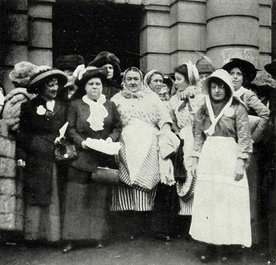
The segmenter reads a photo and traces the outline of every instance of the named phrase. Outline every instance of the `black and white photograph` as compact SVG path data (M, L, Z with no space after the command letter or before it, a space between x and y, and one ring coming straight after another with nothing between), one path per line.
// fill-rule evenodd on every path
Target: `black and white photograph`
M0 265L197 265L201 264L262 265L276 264L276 0L0 0Z

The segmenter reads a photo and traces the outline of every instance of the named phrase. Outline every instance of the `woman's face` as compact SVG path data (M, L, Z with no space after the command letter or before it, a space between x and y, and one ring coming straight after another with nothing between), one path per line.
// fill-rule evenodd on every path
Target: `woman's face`
M68 81L66 85L68 85L66 86L72 85L73 79L73 70L65 69L67 70L63 70L63 71L67 77Z
M220 83L220 84L213 81L212 81L210 85L210 90L211 98L215 101L222 101L225 97L226 96L226 92L225 87L223 83Z
M141 91L142 83L141 77L139 72L133 71L128 71L125 76L124 83L127 89L134 93L139 91L140 89Z
M110 64L106 64L102 67L106 67L108 72L107 79L112 79L114 75L114 69L112 65Z
M233 85L235 90L237 90L242 86L243 80L243 74L239 68L233 68L230 72L230 73L232 80Z
M45 81L45 88L43 92L43 95L46 100L54 100L52 99L56 98L58 90L58 79L56 78L51 78Z
M205 80L209 75L210 77L210 74L208 73L202 73L200 74L199 75L198 85L201 89L202 87L202 85Z
M85 86L85 90L87 95L89 99L94 100L98 100L102 92L103 87L101 79L97 77L96 77L89 79Z
M163 83L163 77L159 74L153 74L151 77L149 84L149 86L151 89L153 91L158 94L159 94L160 91L162 87Z
M185 84L186 83L188 87L188 83L184 76L184 75L181 74L177 72L176 71L174 75L175 77L175 81L174 83L176 88L179 88L177 87L181 84Z

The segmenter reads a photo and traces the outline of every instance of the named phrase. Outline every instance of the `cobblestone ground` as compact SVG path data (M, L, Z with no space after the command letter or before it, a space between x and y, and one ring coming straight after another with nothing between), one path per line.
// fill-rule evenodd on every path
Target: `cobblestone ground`
M93 248L84 248L73 251L67 254L62 254L59 248L55 247L26 247L14 245L2 245L0 251L0 264L3 265L171 265L192 265L201 264L198 259L198 255L202 249L202 245L193 241L177 240L170 242L165 242L151 238L142 238L135 241L116 241L104 248L99 249ZM222 263L224 264L248 264L252 265L259 264L266 264L266 259L262 254L254 249L244 250L243 255L241 250L236 250L232 259ZM220 260L208 264L222 264Z

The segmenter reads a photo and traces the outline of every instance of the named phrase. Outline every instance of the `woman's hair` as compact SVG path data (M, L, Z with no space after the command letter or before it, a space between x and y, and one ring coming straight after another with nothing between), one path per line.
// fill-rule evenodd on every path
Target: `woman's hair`
M123 81L125 81L126 74L131 71L139 73L141 80L142 82L143 78L143 75L141 71L136 67L129 67L128 70L127 68L123 74Z
M249 84L250 83L249 80L248 76L245 69L242 69L244 68L240 66L236 66L234 67L230 70L229 74L232 70L232 69L237 68L241 71L243 78L242 86L247 87Z
M113 80L117 80L115 81L121 80L121 74L120 61L118 57L114 54L110 52L106 51L101 51L101 52L97 54L93 61L88 64L88 66L94 66L98 68L100 68L107 64L111 64L113 67L114 73L112 79Z
M228 100L231 97L232 93L231 88L221 79L216 77L212 77L209 79L208 86L208 93L211 97L211 83L214 83L218 85L219 86L223 86L225 89L225 96L224 100Z
M183 65L180 65L174 68L174 72L177 73L175 72L182 74L187 82L189 82L188 73L188 69L186 64L181 64Z
M95 74L95 75L88 79L87 80L84 84L84 88L86 85L91 79L98 78L100 79L103 86L104 86L105 82L106 82L106 78L101 74Z
M160 75L162 78L163 80L163 74L162 73L158 71L154 71L152 74L151 73L147 79L147 84L149 84L150 83L153 76L156 75Z
M98 78L100 79L103 86L106 84L107 74L107 70L104 68L98 68L92 67L94 68L87 67L85 72L83 74L80 80L78 80L77 84L79 88L84 88L89 80L93 78Z

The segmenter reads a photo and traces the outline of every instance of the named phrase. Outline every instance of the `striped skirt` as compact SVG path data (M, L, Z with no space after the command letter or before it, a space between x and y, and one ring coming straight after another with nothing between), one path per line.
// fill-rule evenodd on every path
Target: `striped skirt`
M125 184L121 184L119 185L114 187L112 193L112 198L111 211L150 211L153 209L154 201L156 193L156 187L151 190L145 190L141 188L137 187L132 187Z
M145 190L151 190L160 182L159 165L158 138L157 136L158 130L152 126L138 120L135 123L124 127L120 140L122 147L119 154L120 161L119 166L119 177L121 181L125 184L129 186L135 186L143 188ZM138 130L140 132L137 134Z

